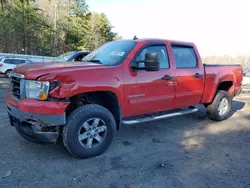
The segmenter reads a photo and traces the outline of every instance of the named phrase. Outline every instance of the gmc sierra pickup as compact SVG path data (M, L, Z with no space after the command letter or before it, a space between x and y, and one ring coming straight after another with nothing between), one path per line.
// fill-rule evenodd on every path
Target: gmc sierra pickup
M99 155L106 151L113 139L117 130L123 125L129 125L172 117L197 112L196 104L203 104L207 109L208 117L213 120L220 121L228 118L233 98L240 93L243 71L241 65L208 65L202 64L200 56L196 47L193 43L154 39L140 39L138 40L123 40L110 42L105 44L88 55L81 62L61 63L31 64L20 66L14 69L11 75L10 86L7 98L7 108L11 126L15 126L19 134L27 140L38 143L56 142L58 140L62 140L69 153L78 158L86 158Z

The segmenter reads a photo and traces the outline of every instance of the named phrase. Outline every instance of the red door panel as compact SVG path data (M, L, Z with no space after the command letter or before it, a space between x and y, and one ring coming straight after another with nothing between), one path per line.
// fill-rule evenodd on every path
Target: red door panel
M203 93L204 89L204 77L203 72L195 68L193 69L176 69L175 72L176 85L175 96L175 104L176 108L185 107L194 105L199 104L202 98ZM203 76L199 78L198 78L194 76L197 73Z
M161 111L173 108L174 90L174 80L163 80L162 78L166 75L173 76L172 71L168 70L159 70L161 71L150 72L144 71L140 71L136 73L131 72L130 76L128 76L126 82L131 84L124 85L124 102L126 107L127 107L124 111L124 115L125 117L138 115Z
M191 45L186 46L182 44L180 45L176 44L171 46L172 51L171 52L172 61L175 62L175 66L174 73L176 82L175 83L175 98L174 102L175 108L179 108L191 106L198 104L201 102L204 90L205 79L204 70L199 56L197 50L195 46Z
M124 87L123 104L125 104L123 110L123 117L135 116L154 112L163 111L168 109L172 109L174 104L174 74L172 70L171 61L169 61L169 53L166 47L166 42L162 43L152 44L147 44L138 50L134 58L135 61L141 61L145 54L146 53L157 53L159 58L160 66L160 71L149 71L141 70L135 71L130 68L130 64L124 67Z

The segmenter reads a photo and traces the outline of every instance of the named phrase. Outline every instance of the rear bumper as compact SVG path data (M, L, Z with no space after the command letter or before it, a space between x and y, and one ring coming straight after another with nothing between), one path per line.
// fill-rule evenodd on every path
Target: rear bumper
M6 73L2 70L0 70L0 74L4 74Z
M5 73L7 69L6 68L5 69L3 65L1 68L0 66L0 74L5 74Z

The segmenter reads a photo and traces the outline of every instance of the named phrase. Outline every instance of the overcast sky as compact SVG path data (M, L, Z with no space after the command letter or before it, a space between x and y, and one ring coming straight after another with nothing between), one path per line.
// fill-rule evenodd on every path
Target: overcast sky
M114 27L114 31L119 33L124 39L131 38L136 34L140 38L159 38L181 40L195 42L202 55L242 55L246 54L250 55L250 0L87 0L90 11L100 12L104 12L108 17Z

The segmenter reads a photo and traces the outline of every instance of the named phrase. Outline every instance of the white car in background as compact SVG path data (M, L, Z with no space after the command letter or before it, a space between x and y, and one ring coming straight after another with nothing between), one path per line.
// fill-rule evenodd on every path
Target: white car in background
M22 64L27 63L31 63L33 62L27 59L17 58L5 57L0 59L0 72L1 74L5 74L8 77L10 77L10 74L13 69Z

